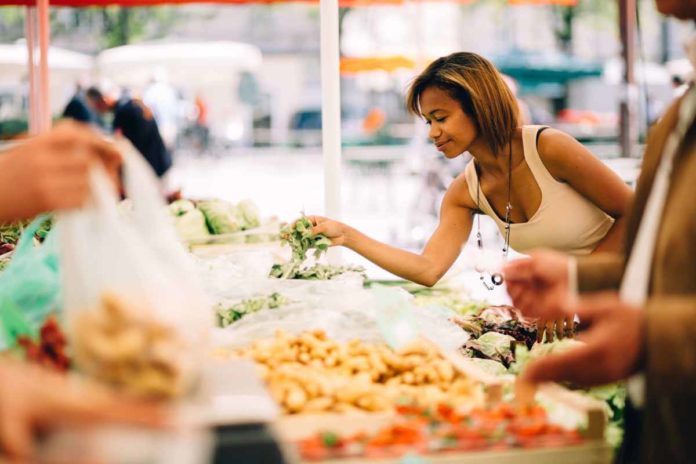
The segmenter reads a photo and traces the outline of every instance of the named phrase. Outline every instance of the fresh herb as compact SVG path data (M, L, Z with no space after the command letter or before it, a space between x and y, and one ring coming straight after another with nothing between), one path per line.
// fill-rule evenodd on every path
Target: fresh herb
M216 306L216 311L219 318L220 326L226 327L246 316L265 309L276 309L289 303L291 301L279 293L275 292L266 297L247 299L232 305L228 305L220 304Z
M301 263L305 261L308 249L315 249L314 255L315 259L319 259L323 253L325 253L332 244L331 240L323 234L312 234L313 226L311 222L307 217L303 216L291 225L287 225L281 229L281 243L289 245L292 251L292 260Z
M283 264L274 264L269 275L274 278L285 279L318 280L330 280L349 272L359 273L365 276L365 268L358 266L338 266L322 264L318 263L312 266L306 267L302 267L301 263L296 263L291 261Z
M328 249L332 244L330 239L322 234L313 234L311 221L305 215L292 224L281 228L281 242L290 246L292 254L290 261L282 264L274 264L269 272L270 277L282 279L325 280L329 280L348 272L366 273L364 268L352 266L336 266L318 263L310 266L304 266L307 256L307 252L311 249L315 250L313 254L315 259L319 259Z

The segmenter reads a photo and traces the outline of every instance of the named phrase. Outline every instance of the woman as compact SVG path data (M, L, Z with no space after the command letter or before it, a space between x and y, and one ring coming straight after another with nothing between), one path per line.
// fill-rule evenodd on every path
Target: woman
M519 111L514 96L492 64L476 54L462 52L443 57L433 62L411 85L407 99L408 110L424 119L430 127L429 138L445 157L453 159L468 151L474 158L449 187L442 202L439 225L420 254L404 251L379 242L342 223L316 216L311 218L315 225L314 232L326 234L337 245L344 245L392 273L426 286L433 286L454 263L474 226L474 214L486 214L493 218L511 247L523 253L540 246L578 255L619 249L622 244L625 214L633 194L623 181L572 137L555 129L518 125ZM562 324L557 324L556 331L562 333Z

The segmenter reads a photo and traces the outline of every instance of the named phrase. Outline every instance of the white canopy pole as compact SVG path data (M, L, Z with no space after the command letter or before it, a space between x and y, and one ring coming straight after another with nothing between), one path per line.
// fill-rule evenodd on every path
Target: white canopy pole
M320 0L320 25L321 35L320 49L322 100L322 143L324 166L324 180L325 214L332 219L341 220L341 124L340 75L339 22L339 11L338 0ZM340 262L340 256L336 247L329 253L329 261L333 264Z

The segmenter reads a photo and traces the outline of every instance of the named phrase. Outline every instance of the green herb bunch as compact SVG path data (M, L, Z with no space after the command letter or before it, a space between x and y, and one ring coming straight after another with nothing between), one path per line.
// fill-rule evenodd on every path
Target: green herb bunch
M332 243L328 237L322 234L315 235L312 233L313 225L307 216L303 216L293 224L287 225L281 229L281 243L289 245L292 251L292 261L301 263L305 261L308 250L314 249L314 258L319 259L322 254L326 252Z
M241 319L246 316L265 309L276 309L287 304L291 301L279 293L275 292L268 296L248 299L232 305L228 305L220 304L216 306L216 310L219 320L219 326L226 327Z

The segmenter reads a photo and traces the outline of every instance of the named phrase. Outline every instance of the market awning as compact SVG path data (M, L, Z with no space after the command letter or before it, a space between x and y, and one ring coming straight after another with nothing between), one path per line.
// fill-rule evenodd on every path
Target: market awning
M108 6L115 5L129 7L174 4L209 3L228 4L261 4L294 3L319 4L321 0L50 0L50 6L75 7ZM470 3L474 0L339 0L339 7L363 7L377 5L399 5L407 3L428 2L461 3ZM33 6L37 4L37 0L0 0L0 6L14 5L17 6Z
M603 71L602 63L585 59L562 53L531 52L519 50L513 50L505 54L493 56L492 60L501 72L510 76L518 81L522 92L531 92L540 93L550 97L560 96L562 89L569 81L577 79L601 76Z
M49 5L54 6L76 7L103 6L117 5L122 6L146 6L172 4L209 3L230 4L262 4L295 3L319 4L320 0L51 0ZM377 5L399 5L407 3L427 2L436 3L460 3L467 4L475 0L339 0L339 7L361 7ZM552 5L575 6L579 0L508 0L509 5ZM37 0L0 0L0 6L14 5L19 6L36 6Z
M416 67L416 62L412 59L402 56L390 56L388 57L342 57L340 63L340 70L342 74L354 74L362 72L379 71L393 72L398 69L412 69Z

